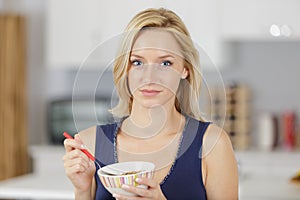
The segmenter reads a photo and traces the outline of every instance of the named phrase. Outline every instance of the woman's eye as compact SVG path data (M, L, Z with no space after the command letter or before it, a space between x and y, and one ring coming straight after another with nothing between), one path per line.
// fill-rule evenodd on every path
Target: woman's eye
M142 66L143 64L143 62L138 60L135 60L131 61L132 65L135 66Z
M171 66L173 63L169 61L163 61L161 64L161 66Z

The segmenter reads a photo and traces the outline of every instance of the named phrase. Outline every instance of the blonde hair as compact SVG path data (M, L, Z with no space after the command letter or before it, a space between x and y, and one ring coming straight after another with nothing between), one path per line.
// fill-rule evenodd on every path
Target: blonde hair
M188 77L180 82L176 95L175 106L178 112L188 115L197 119L201 119L198 101L200 93L201 83L201 77L199 69L199 57L197 49L195 48L188 31L182 20L173 11L162 8L157 9L152 8L142 11L134 16L125 29L120 49L114 64L113 74L114 76L114 81L119 97L119 101L116 107L115 107L109 111L116 117L123 117L129 115L131 111L132 103L133 99L128 87L127 76L129 68L129 58L132 47L140 31L146 28L162 28L172 33L182 49L182 54L184 58L184 64L189 73Z

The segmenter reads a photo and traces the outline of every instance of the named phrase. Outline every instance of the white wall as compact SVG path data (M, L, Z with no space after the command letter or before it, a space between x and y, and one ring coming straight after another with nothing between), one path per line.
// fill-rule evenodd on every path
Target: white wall
M300 86L300 79L298 78L300 73L300 59L299 55L300 49L300 42L235 42L235 59L233 65L228 67L222 74L226 83L235 80L247 83L253 90L254 97L253 105L255 113L263 111L279 113L287 109L295 109L300 115L300 93L296 91L296 86ZM44 63L44 45L46 1L40 0L5 0L10 2L10 7L23 12L27 16L28 40L28 107L29 111L28 115L29 127L29 143L34 144L47 143L46 110L47 102L56 97L71 94L72 90L73 82L76 72L72 72L65 70L50 70L45 68ZM92 73L85 73L86 81L88 84L90 78L95 75ZM204 74L212 79L215 75L208 72ZM3 4L4 0L0 1L0 9Z
M31 144L40 143L44 143L47 141L46 130L46 120L45 116L46 110L46 98L45 94L47 89L45 84L46 74L46 70L44 64L44 45L45 23L45 11L46 1L26 0L22 0L23 7L22 7L27 17L27 23L28 53L28 89L29 127L29 141Z
M45 143L47 140L45 132L45 106L46 100L45 91L46 89L45 84L45 80L46 70L44 66L44 35L45 11L46 1L42 0L0 0L0 7L2 10L16 13L20 13L26 16L27 42L27 56L28 54L27 63L27 74L28 108L28 122L29 142L30 144L41 143Z

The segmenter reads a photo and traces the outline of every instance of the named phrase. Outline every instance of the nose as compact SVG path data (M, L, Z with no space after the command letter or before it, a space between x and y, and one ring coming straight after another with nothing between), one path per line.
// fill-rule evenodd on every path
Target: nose
M154 82L153 78L154 80L155 70L155 66L152 64L150 64L146 66L143 76L143 83L146 84L152 83Z

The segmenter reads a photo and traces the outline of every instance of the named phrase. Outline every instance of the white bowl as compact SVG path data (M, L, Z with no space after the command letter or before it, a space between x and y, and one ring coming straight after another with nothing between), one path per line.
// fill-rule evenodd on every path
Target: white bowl
M130 185L138 187L146 188L146 186L137 184L135 180L137 179L135 178L142 177L153 178L154 168L155 170L155 166L154 164L150 162L137 161L134 161L130 162L122 162L109 165L99 169L97 173L103 185L110 193L121 194L131 196L135 196L135 195L122 189L121 186L124 184ZM104 172L111 171L115 171L128 172L138 172L136 173L124 175L111 175Z

